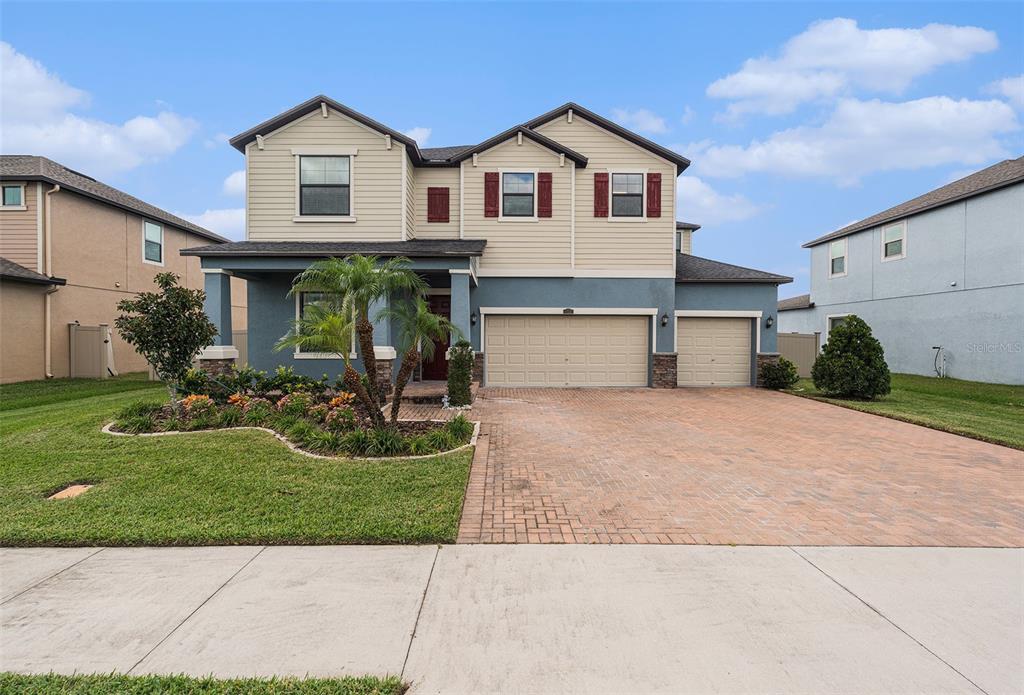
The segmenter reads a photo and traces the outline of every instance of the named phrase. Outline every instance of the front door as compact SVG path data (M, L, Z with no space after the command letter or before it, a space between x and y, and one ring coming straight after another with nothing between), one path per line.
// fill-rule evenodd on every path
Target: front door
M422 371L422 380L447 380L448 366L446 354L449 347L449 338L447 337L442 341L435 341L433 357L428 361L424 361ZM428 304L431 312L450 319L450 311L451 299L450 295L429 295Z

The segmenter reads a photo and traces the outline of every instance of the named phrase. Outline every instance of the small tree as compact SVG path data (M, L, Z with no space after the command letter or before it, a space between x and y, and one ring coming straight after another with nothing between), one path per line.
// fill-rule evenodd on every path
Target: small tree
M828 339L812 368L812 377L815 387L826 395L848 398L872 399L890 393L890 373L884 358L884 351L879 341L874 337L868 324L858 317L852 315L845 318L842 323L831 329Z
M168 388L172 408L177 412L178 408L177 389L193 361L203 348L211 344L218 331L203 310L205 294L202 290L192 290L178 285L179 276L169 271L154 276L154 283L160 288L160 292L144 292L118 303L117 309L123 313L114 322L122 338L131 345L145 358Z
M449 406L465 406L471 404L471 384L473 364L473 353L471 345L468 341L462 340L451 347L448 374L448 388Z
M798 371L794 363L781 356L776 362L766 362L760 367L758 377L759 384L765 388L778 390L789 388L796 384L799 379Z

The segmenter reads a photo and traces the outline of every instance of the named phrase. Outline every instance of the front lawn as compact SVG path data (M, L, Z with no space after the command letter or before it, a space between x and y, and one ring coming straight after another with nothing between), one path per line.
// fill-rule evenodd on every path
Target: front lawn
M965 436L1024 450L1024 387L892 373L892 390L889 395L874 401L845 400L823 396L815 388L810 379L801 379L792 393L849 408L885 416Z
M149 695L155 693L171 695L401 695L406 689L398 677L379 678L373 677L345 677L333 679L233 679L193 678L182 676L65 675L20 675L0 672L0 692L13 694L66 695Z
M53 403L51 382L39 384L39 405L32 405L31 386L20 385L20 407L0 413L3 460L0 477L0 546L29 546L401 543L437 543L455 540L472 453L471 449L427 459L396 461L317 460L291 452L269 433L247 430L205 432L163 437L115 437L99 432L120 408L142 399L158 401L167 393L159 384L136 390L134 382L121 380L131 391L82 397ZM95 487L74 499L48 501L45 496L74 482L94 483Z
M64 402L99 395L137 390L141 391L153 389L156 382L149 381L146 371L126 374L106 379L75 379L63 378L7 384L0 386L0 411L11 410L49 403Z

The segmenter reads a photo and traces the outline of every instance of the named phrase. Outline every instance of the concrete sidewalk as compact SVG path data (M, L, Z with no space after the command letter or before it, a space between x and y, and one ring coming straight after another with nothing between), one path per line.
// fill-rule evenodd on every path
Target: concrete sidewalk
M1024 551L1016 549L733 547L679 546L470 546L431 547L247 547L99 549L0 549L0 671L175 673L225 676L402 674L416 693L717 692L869 692L1020 693L1024 687Z

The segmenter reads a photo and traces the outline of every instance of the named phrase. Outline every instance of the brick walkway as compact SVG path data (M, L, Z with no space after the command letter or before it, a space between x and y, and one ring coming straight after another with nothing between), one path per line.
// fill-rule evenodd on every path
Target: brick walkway
M686 543L796 545L1024 546L1024 452L989 444L801 398L753 389L493 389L482 389L470 417L483 422L459 531L458 542Z

